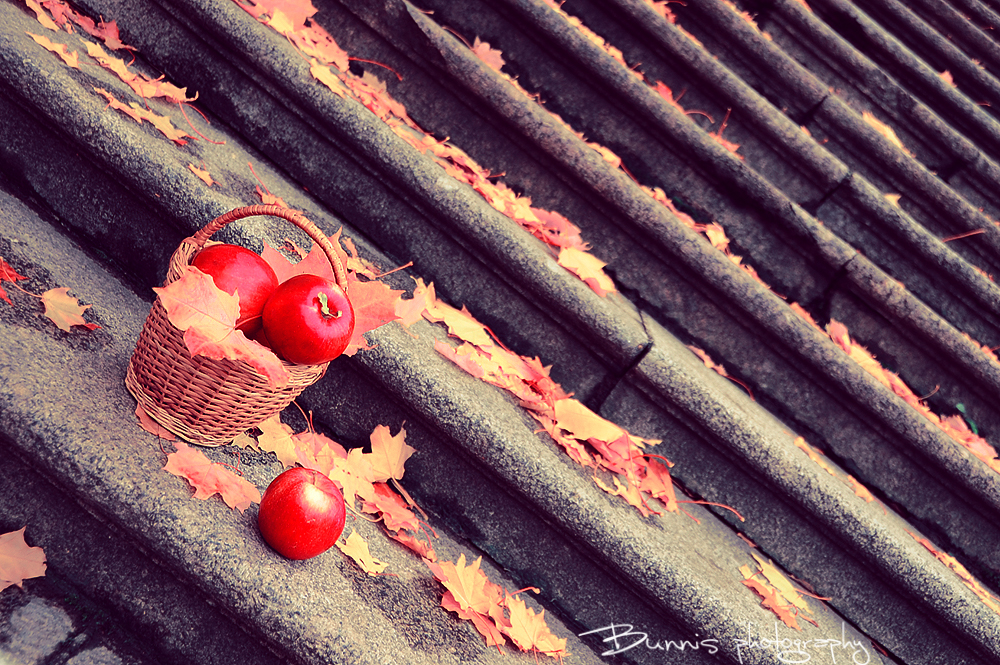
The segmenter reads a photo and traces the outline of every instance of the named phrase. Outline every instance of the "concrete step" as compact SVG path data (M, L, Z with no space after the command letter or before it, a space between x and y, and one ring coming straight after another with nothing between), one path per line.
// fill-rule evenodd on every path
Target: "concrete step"
M932 192L920 207L900 212L880 196L884 183L805 135L755 84L776 68L796 72L795 52L771 48L710 4L679 12L679 26L704 38L700 47L641 3L619 0L613 13L580 1L563 7L625 53L672 82L690 77L692 101L735 109L726 136L742 144L743 160L714 140L708 125L670 105L557 9L545 4L432 2L433 15L396 1L377 8L351 1L320 3L317 21L354 57L349 74L388 77L387 88L422 128L447 138L539 206L562 212L607 263L621 293L602 297L557 264L548 248L351 98L318 85L295 47L235 3L85 1L85 12L117 21L138 67L196 92L203 117L185 111L204 138L181 145L106 108L98 86L125 100L132 92L118 78L90 63L75 71L25 34L40 30L32 12L16 3L0 3L4 256L36 291L64 284L92 304L88 316L102 326L86 334L57 332L32 318L27 296L1 318L2 444L32 472L48 497L61 496L68 514L43 515L59 499L11 500L0 514L13 527L38 512L51 569L109 612L165 661L214 662L245 634L254 656L299 662L490 662L538 655L491 648L439 604L442 591L420 560L375 525L352 521L396 576L368 577L337 552L291 564L266 548L255 530L255 507L243 514L190 498L190 488L161 470L166 446L134 426L134 402L121 383L138 331L177 244L222 211L255 201L261 183L330 233L342 227L363 255L384 269L414 264L386 278L396 288L412 290L412 276L435 282L439 297L460 308L463 304L513 351L552 363L552 377L582 402L633 433L662 441L650 450L673 461L683 511L646 516L601 490L510 396L456 368L433 348L448 337L443 327L420 321L408 330L391 323L370 334L373 348L337 360L300 401L316 425L349 448L364 446L374 426L404 427L418 453L407 463L406 488L427 512L441 559L484 555L484 568L509 588L539 587L535 600L559 637L567 637L570 662L662 662L663 649L688 641L678 662L785 662L761 639L838 639L877 662L991 663L1000 654L1000 617L913 535L927 535L996 592L997 472L948 437L788 306L797 300L821 320L838 318L920 389L937 380L943 395L928 402L942 413L959 401L992 441L999 366L963 333L989 344L995 335L996 287L976 269L991 253L953 251L927 221L943 210L966 226L990 222L961 189L935 179L925 164L902 160L855 117L857 110L820 96L814 79L795 104L831 109L851 128L853 150L868 142L886 162L902 165L887 176L916 195ZM825 600L808 600L814 623L799 633L760 606L760 598L741 583L755 548ZM67 515L84 510L102 539L100 564L61 546ZM719 221L737 250L775 288L754 279L685 223L683 209L700 222ZM218 237L257 248L293 235L283 223L259 218L232 225ZM505 69L545 102L542 106L478 60L455 35L482 38L503 51ZM242 451L236 459L245 477L262 489L281 468L270 454ZM686 345L694 343L720 361L753 395L709 369ZM975 179L992 174L989 158L974 152L978 137L961 144ZM183 621L222 627L203 652L206 636L185 630ZM573 132L616 150L626 173ZM133 578L177 579L116 596ZM181 108L147 100L155 110L187 128ZM640 185L663 187L673 207L656 202ZM866 502L848 481L856 477L879 498ZM206 168L218 182L206 187L188 167ZM208 450L213 460L233 463L231 448ZM82 54L86 37L58 34ZM888 231L859 233L872 216ZM143 602L160 608L151 618L138 615ZM836 651L810 654L821 661L838 662ZM802 449L800 435L830 456Z

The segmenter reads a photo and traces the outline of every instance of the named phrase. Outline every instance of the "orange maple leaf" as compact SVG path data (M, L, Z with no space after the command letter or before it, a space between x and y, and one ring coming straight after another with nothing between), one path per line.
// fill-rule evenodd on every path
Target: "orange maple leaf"
M464 341L480 347L491 346L493 341L483 325L473 317L465 306L459 310L437 299L433 304L425 308L424 315L429 321L443 323L448 327L449 334Z
M352 528L352 531L343 544L338 540L335 545L346 555L352 559L363 571L370 575L377 575L383 572L388 565L387 563L375 559L371 553L367 541Z
M51 289L42 294L41 298L45 306L44 315L52 321L62 330L69 332L75 324L91 330L99 328L98 324L85 321L82 315L91 305L80 305L78 300L68 295L69 289L65 287Z
M408 327L422 318L427 308L432 307L436 299L433 282L425 286L422 278L415 278L416 285L411 298L407 299L400 298L396 303L395 313L401 325Z
M333 467L327 474L341 489L346 503L349 507L353 507L357 498L374 503L377 497L372 477L373 474L370 463L360 448L356 448L349 451L344 458L333 458Z
M503 628L503 632L523 651L533 651L546 654L551 657L558 658L567 655L566 646L567 638L558 638L551 632L544 619L544 609L537 614L526 603L515 595L506 597L504 603L508 613L509 626Z
M491 68L499 72L505 63L500 50L492 48L488 42L481 41L477 35L471 48L473 53Z
M565 247L560 250L558 260L559 264L577 276L590 286L598 295L603 296L616 290L614 283L611 279L603 270L606 264L594 256L575 247Z
M0 535L0 591L12 585L16 585L23 588L23 580L43 576L46 570L46 557L42 548L28 546L24 538L26 526L18 530Z
M571 433L575 438L585 441L591 439L596 439L608 442L616 440L626 434L623 429L595 413L576 399L570 398L556 400L554 412L556 423L559 427Z
M36 14L36 18L41 25L46 28L53 31L58 31L59 27L49 16L39 4L34 0L26 0L26 5Z
M292 437L293 429L280 421L280 414L276 414L263 421L257 426L262 432L257 441L259 448L266 452L273 452L284 467L288 468L293 466L299 461L297 447Z
M37 43L46 49L58 56L68 66L72 68L79 69L79 57L78 53L74 51L70 52L66 44L58 43L54 43L47 37L30 33L26 33Z
M184 341L190 353L216 359L241 360L253 367L275 388L284 387L290 379L289 371L271 350L248 338L235 325L240 313L238 291L231 295L216 287L213 278L193 266L186 266L181 278L165 287L154 288L171 324L179 330L184 331Z
M436 554L431 544L422 540L417 539L414 535L402 530L395 532L390 532L388 535L418 555L427 560L433 562L437 560Z
M374 280L370 281L350 281L348 294L355 312L355 326L352 338L343 355L352 356L359 350L371 348L364 336L368 332L397 319L396 304L403 291L392 289L381 281Z
M127 105L115 98L113 94L102 88L94 87L95 91L106 99L109 107L127 115L140 124L144 121L149 122L165 136L179 145L186 145L186 138L191 138L188 134L174 127L171 120L139 105L135 102L131 102Z
M193 173L207 185L211 186L214 184L218 184L211 176L207 170L196 167L192 164L188 164L188 168Z
M395 436L390 435L390 429L384 425L378 425L369 436L373 451L366 456L371 463L374 481L384 482L390 479L399 480L403 478L405 461L417 450L405 443L406 431L402 426Z
M171 474L184 478L195 488L194 498L206 499L218 493L229 507L243 512L253 503L259 503L261 499L260 491L252 484L221 465L213 462L200 451L179 440L174 442L176 452L168 453L166 466L162 467Z
M505 641L502 633L492 618L501 602L502 588L491 582L480 568L482 557L467 566L464 552L456 562L426 563L435 576L447 590L442 599L442 607L456 613L459 617L470 621L485 638L489 646L499 646Z
M364 501L362 508L369 513L380 513L385 528L391 531L396 531L403 529L415 532L420 529L419 521L404 499L385 483L377 482L372 485L374 491L372 495Z

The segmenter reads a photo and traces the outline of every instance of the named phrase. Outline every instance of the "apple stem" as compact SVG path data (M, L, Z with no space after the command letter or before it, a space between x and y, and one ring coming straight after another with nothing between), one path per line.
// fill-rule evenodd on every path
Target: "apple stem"
M342 315L342 311L338 310L335 314L331 313L329 306L329 302L327 294L323 292L321 292L317 295L321 305L321 312L324 318L330 319L331 318L338 318Z

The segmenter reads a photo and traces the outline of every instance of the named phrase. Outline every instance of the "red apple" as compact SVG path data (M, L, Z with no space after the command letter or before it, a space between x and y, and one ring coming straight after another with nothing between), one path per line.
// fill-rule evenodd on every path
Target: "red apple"
M265 541L280 554L290 559L298 560L311 558L324 552L333 546L343 531L346 515L345 503L341 491L329 477L315 470L298 467L294 467L283 472L273 480L266 490L260 503L258 518L258 526Z
M216 286L231 295L237 291L240 303L240 315L236 327L251 338L261 327L261 315L266 302L278 285L278 280L273 270L262 257L250 250L236 245L217 244L208 246L195 255L191 264L203 272L212 276Z
M346 294L335 282L324 277L310 274L301 274L292 277L280 284L265 304L263 312L263 326L266 337L273 351L289 362L310 365L328 362L343 353L350 341L354 330L355 317L352 305Z

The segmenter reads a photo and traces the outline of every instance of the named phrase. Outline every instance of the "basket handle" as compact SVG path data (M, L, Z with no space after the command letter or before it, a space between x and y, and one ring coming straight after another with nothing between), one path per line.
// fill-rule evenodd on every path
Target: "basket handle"
M195 253L203 248L211 236L231 222L247 217L256 216L275 216L286 220L303 230L320 246L333 268L336 282L347 293L347 273L332 243L318 227L299 212L285 207L272 204L261 204L235 208L217 217L190 237L181 242L181 246L171 259L166 282L171 282L179 279L183 270Z

